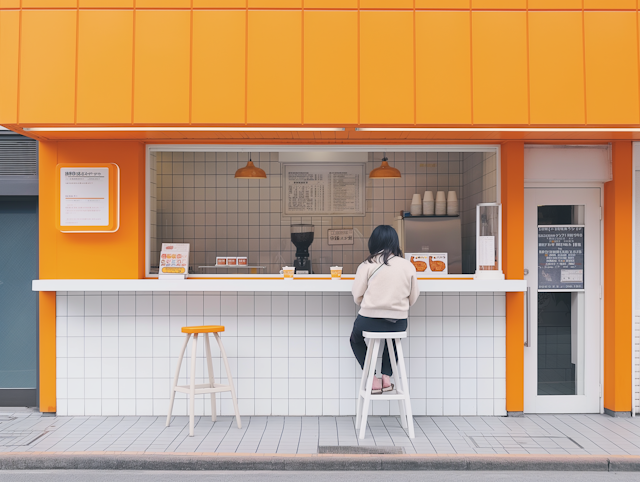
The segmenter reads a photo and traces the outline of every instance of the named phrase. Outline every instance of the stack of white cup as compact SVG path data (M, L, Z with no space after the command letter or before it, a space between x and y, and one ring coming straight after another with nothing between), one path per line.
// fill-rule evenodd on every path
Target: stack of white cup
M412 198L412 200L410 208L410 212L412 216L420 216L422 213L422 205L420 197L420 194L414 194Z
M444 191L438 191L436 195L435 204L435 216L443 216L447 214L447 204Z
M456 193L455 191L449 191L447 198L447 215L452 216L457 216L459 213L459 205Z
M435 203L433 193L432 191L425 191L423 199L423 215L434 215L435 209Z

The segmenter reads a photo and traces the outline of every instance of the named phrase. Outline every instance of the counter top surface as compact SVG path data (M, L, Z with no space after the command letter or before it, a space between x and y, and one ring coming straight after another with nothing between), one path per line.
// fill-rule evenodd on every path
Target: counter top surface
M197 292L351 292L353 280L349 279L338 280L324 279L296 279L288 281L281 279L230 279L197 279L175 280L139 279L106 279L84 280L72 279L64 280L54 279L33 281L32 291L130 291ZM419 281L420 292L525 292L528 284L523 280L485 280L451 279L429 279Z

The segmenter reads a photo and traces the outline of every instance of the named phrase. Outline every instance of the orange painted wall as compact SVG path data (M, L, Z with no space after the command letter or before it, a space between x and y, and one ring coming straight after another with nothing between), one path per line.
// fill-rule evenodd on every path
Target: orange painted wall
M503 270L507 279L524 279L524 142L510 142L502 145L501 154L501 199L503 206ZM523 412L524 405L524 293L506 293L506 356L508 361L506 371L507 401L507 412Z
M39 165L40 184L39 191L40 213L40 279L135 279L144 277L145 171L144 145L136 142L106 142L75 141L71 142L41 142ZM89 233L85 234L61 233L55 227L55 210L57 206L55 195L55 165L62 163L102 163L115 162L120 166L121 188L120 229L115 233Z
M635 0L305 0L116 0L1 0L0 5L0 120L8 125L61 124L278 125L419 125L586 126L640 124L640 85L638 45L638 9Z
M629 263L629 256L632 251L633 162L631 142L614 142L612 151L613 171L613 180L605 184L604 201L604 408L616 412L631 412L632 388L631 380L632 372L632 347L631 343L632 323L632 275Z

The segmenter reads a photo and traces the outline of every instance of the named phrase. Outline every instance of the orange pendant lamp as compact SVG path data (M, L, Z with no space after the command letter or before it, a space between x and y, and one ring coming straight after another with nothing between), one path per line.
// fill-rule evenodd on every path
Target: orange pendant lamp
M267 177L265 171L259 168L254 165L251 159L251 153L249 156L250 158L246 166L237 170L234 177L240 179L266 179Z
M369 178L377 179L392 178L401 178L401 174L399 170L393 167L389 166L387 157L385 153L380 167L373 169L370 173Z

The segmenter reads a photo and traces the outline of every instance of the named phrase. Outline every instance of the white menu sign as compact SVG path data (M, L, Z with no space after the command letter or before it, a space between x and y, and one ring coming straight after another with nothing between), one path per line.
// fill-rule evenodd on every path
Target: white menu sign
M109 226L109 168L60 168L60 226Z
M190 243L162 243L159 266L159 279L170 279L176 277L185 278L188 274Z
M305 163L303 164L285 164L284 201L284 215L291 216L352 216L365 215L365 164L359 164Z

